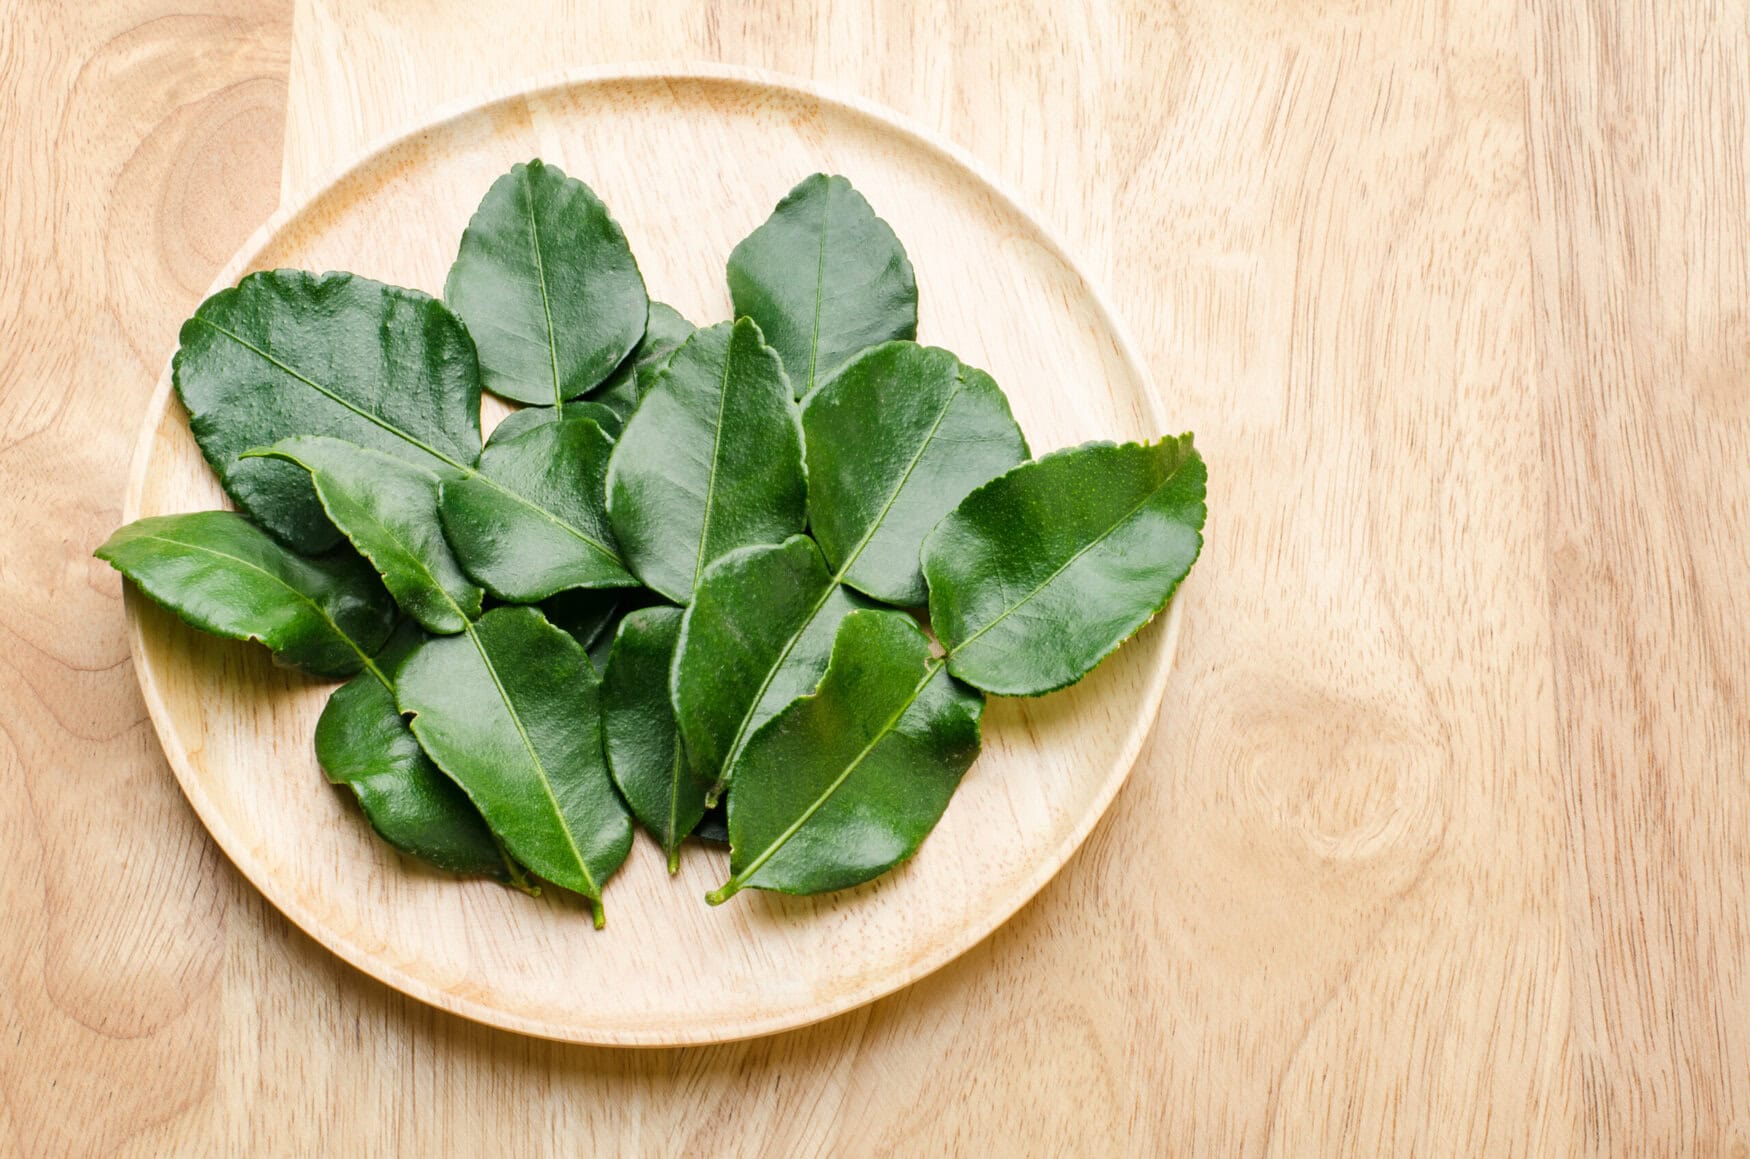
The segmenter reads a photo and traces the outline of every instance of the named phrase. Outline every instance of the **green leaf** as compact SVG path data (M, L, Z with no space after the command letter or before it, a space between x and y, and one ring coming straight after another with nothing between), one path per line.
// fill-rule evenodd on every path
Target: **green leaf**
M609 777L603 753L598 681L583 648L530 607L500 607L488 612L461 635L428 639L405 660L396 679L399 708L414 715L410 727L434 762L464 789L515 859L545 879L590 898L598 927L602 924L601 887L623 862L631 846L631 824Z
M456 633L481 612L483 591L464 576L444 537L437 510L440 475L396 457L330 437L308 436L289 439L248 455L270 455L297 464L309 471L325 513L346 538L374 565L401 609L432 633Z
M665 852L670 873L678 872L679 846L704 815L707 784L694 777L685 758L669 694L670 669L682 618L680 608L652 607L630 613L620 622L603 677L602 700L607 757L614 780L637 819L651 832Z
M350 788L372 827L397 850L457 874L487 876L508 882L520 880L520 869L508 860L480 814L460 788L431 763L398 711L392 676L404 656L422 637L408 620L367 670L333 691L315 729L315 753L330 782Z
M860 884L910 858L940 818L963 775L979 753L983 695L951 678L918 627L906 614L882 609L853 612L839 625L828 668L817 693L798 698L757 732L739 760L729 804L731 878L706 898L718 905L746 886L795 894L821 893Z
M613 630L603 630L590 644L586 645L586 652L594 669L599 675L605 671L610 656L614 634ZM618 620L610 622L609 628L617 628Z
M707 798L713 804L732 774L735 760L755 730L797 696L812 690L826 668L834 633L843 617L865 602L834 581L816 545L807 536L794 536L781 545L744 549L723 557L708 569L683 620L670 689L694 774L714 788Z
M679 604L688 602L705 567L725 553L748 545L775 544L803 529L806 515L800 432L783 367L755 324L745 319L696 331L675 353L626 426L615 447L608 475L608 510L626 561L644 583Z
M912 267L896 235L844 177L815 174L803 180L777 205L770 218L734 248L728 263L728 284L736 317L752 317L781 356L798 397L804 397L855 353L886 340L915 338L917 327L917 289Z
M483 384L493 393L521 402L552 405L573 398L595 387L635 348L645 330L648 302L644 284L624 234L604 205L585 184L538 160L516 165L490 187L465 232L445 285L445 299L466 322L478 347Z
M1002 695L1041 695L1077 681L1163 608L1200 553L1205 515L1206 470L1189 434L1152 444L1089 443L1019 466L972 492L925 540L922 559L929 587L931 624L949 653L949 670L966 682Z
M274 652L276 660L320 676L345 677L360 671L388 636L394 621L394 605L370 566L350 549L317 559L306 559L286 549L243 516L233 512L211 511L143 518L118 529L95 553L136 584L140 591L198 629L227 638L263 643Z
M482 453L477 475L446 480L441 488L440 511L445 532L464 570L498 599L518 603L535 603L565 589L633 586L636 582L625 569L604 509L604 478L615 444L592 419L579 419L538 425L505 441L494 440Z
M480 452L479 370L469 333L441 302L417 291L393 287L349 274L275 270L251 275L206 300L183 326L173 368L175 387L190 416L191 431L230 495L273 535L309 554L330 547L340 538L324 514L307 473L293 464L269 458L240 459L244 452L299 435L330 435L434 469L471 467Z
M1029 457L1026 444L998 385L986 373L963 364L946 350L895 340L859 354L809 396L802 410L811 531L842 581L877 599L904 606L922 605L927 594L918 558L925 535L973 489Z
M518 437L539 425L584 418L592 419L611 438L617 436L625 422L620 412L603 403L594 401L566 402L562 407L542 406L525 406L505 416L492 431L487 443L488 447Z
M621 425L633 412L653 381L655 373L665 365L672 354L695 330L694 325L667 304L651 301L645 334L639 345L590 396L591 400L611 409L620 416Z

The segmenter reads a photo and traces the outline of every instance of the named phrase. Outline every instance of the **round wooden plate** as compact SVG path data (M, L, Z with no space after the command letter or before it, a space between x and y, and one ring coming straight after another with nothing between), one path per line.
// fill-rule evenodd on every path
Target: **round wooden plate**
M715 910L702 897L727 874L724 850L689 842L678 877L668 876L659 850L643 836L606 892L607 929L596 932L581 901L552 888L535 900L489 883L453 880L401 858L372 834L346 794L326 783L312 756L312 729L331 686L273 667L264 649L204 637L130 592L133 655L148 705L172 766L195 810L236 866L292 921L352 964L412 996L475 1020L538 1036L593 1044L670 1045L731 1040L806 1025L892 992L961 954L1016 912L1073 853L1118 790L1155 718L1171 659L1176 613L1149 627L1076 688L1037 700L992 699L983 749L939 826L909 865L856 890L804 900L750 890ZM1047 231L963 155L876 108L742 69L597 71L460 111L381 148L266 224L217 280L215 290L258 268L344 269L438 294L467 219L490 183L513 163L539 155L595 188L626 230L652 293L701 325L728 317L724 259L798 179L818 169L846 174L896 230L913 259L921 292L920 340L948 347L1001 382L1036 453L1092 439L1150 439L1166 432L1143 369L1098 291ZM225 506L171 395L168 368L142 435L125 517Z

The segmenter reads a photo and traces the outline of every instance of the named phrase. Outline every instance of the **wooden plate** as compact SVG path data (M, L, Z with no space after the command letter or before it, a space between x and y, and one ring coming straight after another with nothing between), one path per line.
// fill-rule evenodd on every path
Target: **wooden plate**
M861 1005L911 982L973 946L1025 903L1073 853L1119 788L1155 718L1171 658L1176 613L1149 627L1077 688L1038 700L992 700L984 752L915 860L879 881L836 895L802 900L751 891L714 910L702 898L727 872L723 850L689 844L679 877L667 876L659 850L643 836L605 894L609 926L594 932L584 906L555 889L536 901L485 882L457 882L401 858L373 836L347 797L325 782L312 756L312 729L330 687L272 667L264 650L205 637L129 593L133 653L146 700L172 766L194 808L235 865L292 921L355 966L414 997L470 1018L533 1035L593 1044L666 1045L732 1040L800 1026ZM874 108L746 70L704 69L595 72L456 112L380 149L265 225L217 280L215 290L260 267L340 268L438 293L465 223L490 182L515 162L539 155L592 185L624 225L652 293L701 325L729 316L722 269L729 251L800 177L820 169L847 174L898 232L915 262L922 299L920 337L990 371L1005 388L1035 453L1096 438L1136 439L1166 434L1143 369L1097 290L1045 229L958 152ZM168 368L141 438L126 518L225 505L170 394Z

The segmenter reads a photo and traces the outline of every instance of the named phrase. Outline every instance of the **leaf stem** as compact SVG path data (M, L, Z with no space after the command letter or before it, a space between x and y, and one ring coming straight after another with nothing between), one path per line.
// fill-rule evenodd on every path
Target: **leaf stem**
M504 862L508 873L508 885L531 897L541 896L540 886L532 882L521 866L511 855L499 835L488 827L488 831Z
M679 849L683 836L678 831L678 793L684 764L683 743L677 728L675 739L675 754L671 764L668 800L669 806L667 826L663 836L669 875L678 874L679 858Z

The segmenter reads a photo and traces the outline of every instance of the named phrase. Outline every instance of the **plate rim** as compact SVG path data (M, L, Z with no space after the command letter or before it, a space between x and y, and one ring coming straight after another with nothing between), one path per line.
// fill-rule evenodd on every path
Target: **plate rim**
M593 1028L526 1016L441 989L330 927L252 855L248 842L228 826L195 775L146 655L138 592L123 584L130 658L160 747L186 799L215 843L254 889L295 926L341 960L384 985L438 1009L483 1025L542 1039L591 1046L655 1048L731 1043L803 1028L859 1008L909 986L973 949L1016 915L1069 861L1107 812L1155 728L1177 652L1183 606L1182 585L1170 601L1162 630L1166 633L1124 743L1083 814L1023 879L961 929L965 932L825 1000L716 1030L706 1027ZM1162 432L1167 426L1151 373L1103 286L1063 243L1056 230L981 162L957 144L887 106L804 78L761 68L700 61L655 61L572 67L439 105L425 121L383 135L306 185L289 204L283 200L235 252L203 294L203 299L234 284L284 225L308 209L347 176L378 161L414 139L504 104L573 88L643 81L719 82L786 92L872 120L974 176L1006 210L1026 220L1051 254L1079 277L1124 361L1141 385L1146 419ZM157 433L172 402L172 349L145 410L132 457L122 511L124 524L138 519Z

